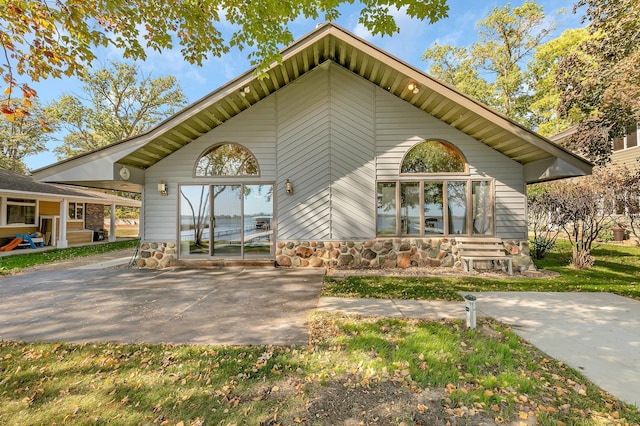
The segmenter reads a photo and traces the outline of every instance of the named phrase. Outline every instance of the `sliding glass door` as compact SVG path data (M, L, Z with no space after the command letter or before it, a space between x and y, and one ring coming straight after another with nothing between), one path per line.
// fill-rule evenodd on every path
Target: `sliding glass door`
M180 222L181 256L198 255L206 255L225 258L270 257L272 252L273 238L273 220L272 185L258 185L231 184L227 185L181 185Z

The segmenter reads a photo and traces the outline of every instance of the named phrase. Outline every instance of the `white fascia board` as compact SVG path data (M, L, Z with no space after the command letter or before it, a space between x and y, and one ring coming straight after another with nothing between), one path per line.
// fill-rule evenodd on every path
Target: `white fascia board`
M550 159L541 160L524 165L523 169L524 178L527 184L573 177L585 176L591 173L591 168L578 167L560 158L548 158Z
M118 180L117 171L114 165L120 159L139 147L139 142L132 140L127 143L121 143L83 155L78 156L34 171L32 175L35 180L46 182L69 183L91 181Z

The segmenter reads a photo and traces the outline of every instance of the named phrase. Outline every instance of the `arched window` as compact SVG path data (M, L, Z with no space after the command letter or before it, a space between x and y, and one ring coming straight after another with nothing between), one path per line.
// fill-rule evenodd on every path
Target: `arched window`
M199 177L222 176L256 176L260 174L257 160L251 152L242 146L231 143L227 143L215 146L204 152L198 160L195 169L195 176Z
M469 176L466 159L454 145L438 140L428 140L418 143L409 149L402 161L400 169L401 175L397 180L385 180L377 182L377 233L382 236L479 235L494 235L494 179Z
M401 167L401 174L423 174L446 173L462 173L466 171L466 162L462 154L454 147L446 143L435 140L429 140L417 144L408 151L403 160Z

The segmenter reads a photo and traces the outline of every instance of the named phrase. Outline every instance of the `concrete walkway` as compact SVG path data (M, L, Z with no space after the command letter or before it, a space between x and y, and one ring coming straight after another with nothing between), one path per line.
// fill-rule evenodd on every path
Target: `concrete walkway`
M477 298L477 310L479 315L489 316L512 326L513 331L553 358L563 361L586 376L594 383L622 400L640 408L640 301L634 300L608 293L602 293L484 292L474 294Z
M608 293L597 293L479 292L472 294L478 298L476 304L479 322L482 316L494 318L511 326L514 332L550 356L566 363L583 374L596 384L625 402L640 406L640 302ZM359 299L321 297L318 306L319 310L374 316L435 319L466 318L465 302L434 302L413 300Z

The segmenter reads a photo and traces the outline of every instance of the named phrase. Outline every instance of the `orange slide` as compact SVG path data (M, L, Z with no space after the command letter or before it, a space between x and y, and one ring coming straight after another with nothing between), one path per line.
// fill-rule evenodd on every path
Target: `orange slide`
M22 237L16 237L10 242L4 246L0 247L0 251L11 251L21 243L22 243L23 239Z

